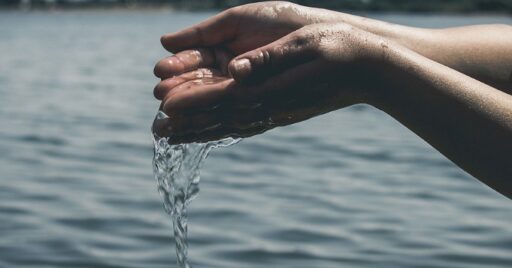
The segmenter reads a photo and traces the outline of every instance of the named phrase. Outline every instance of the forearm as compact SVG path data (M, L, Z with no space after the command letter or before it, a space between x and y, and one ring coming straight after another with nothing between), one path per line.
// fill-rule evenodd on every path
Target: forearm
M410 27L338 12L322 9L314 9L319 14L313 17L320 17L327 22L343 22L398 43L426 57L472 77L508 93L512 94L512 27L507 25L482 25L441 29L431 29Z
M471 26L434 30L430 30L433 34L430 44L432 48L424 48L424 52L420 53L436 61L451 67L470 76L508 93L512 95L512 27L507 25L477 25Z
M433 61L405 48L391 44L386 45L378 52L378 56L385 64L380 65L381 75L385 86L374 89L373 104L392 116L421 137L462 168L494 189L512 199L512 96L498 90L445 66Z

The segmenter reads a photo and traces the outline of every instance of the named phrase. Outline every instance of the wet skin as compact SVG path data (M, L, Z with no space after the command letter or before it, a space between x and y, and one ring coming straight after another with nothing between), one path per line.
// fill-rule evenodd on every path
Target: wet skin
M155 97L162 100L161 109L173 118L156 122L154 128L160 136L171 136L175 143L212 140L229 136L248 137L276 127L290 124L354 104L363 103L377 107L392 116L421 137L462 168L491 187L510 198L512 194L512 138L512 80L512 27L501 25L486 25L438 30L405 27L326 10L315 9L282 2L266 2L237 7L223 12L199 24L176 33L164 35L161 40L164 47L175 54L158 62L153 72L163 80L154 88Z

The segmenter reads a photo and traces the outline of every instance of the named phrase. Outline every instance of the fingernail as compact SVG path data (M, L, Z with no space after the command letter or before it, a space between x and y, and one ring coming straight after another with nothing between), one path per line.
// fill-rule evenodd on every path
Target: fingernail
M242 79L249 75L249 74L251 71L251 64L249 60L245 58L241 58L243 59L239 59L234 62L234 66L236 73L234 76L238 79Z

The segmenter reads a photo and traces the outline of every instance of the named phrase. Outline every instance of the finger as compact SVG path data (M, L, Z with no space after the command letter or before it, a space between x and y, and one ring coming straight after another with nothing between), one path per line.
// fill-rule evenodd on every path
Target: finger
M264 105L240 105L240 103L228 103L227 108L221 105L207 113L203 112L195 115L177 116L172 116L172 120L160 126L165 130L160 134L167 137L172 136L174 143L193 142L203 142L211 140L216 140L226 137L246 137L258 134L278 126L288 125L305 120L314 116L334 110L339 103L336 89L330 89L328 84L322 85L315 84L318 80L317 74L312 70L318 70L320 63L315 62L295 68L269 80L260 86L275 93L276 88L270 88L270 85L281 84L282 88L278 89L283 97L276 97L276 94L269 94L264 97ZM315 90L295 90L303 86L307 88L315 88ZM303 79L295 79L299 76Z
M330 98L325 98L330 94L314 94L314 92L301 92L300 96L295 94L295 98L291 100L283 100L279 103L273 103L269 105L240 105L237 103L229 103L227 107L221 106L210 111L191 115L171 115L170 120L155 123L154 127L159 136L172 137L173 143L194 142L202 142L212 140L216 140L225 137L243 137L255 135L275 127L292 124L332 110Z
M210 107L220 103L236 100L240 102L252 102L264 99L268 102L274 101L278 103L281 99L282 95L286 95L286 89L295 88L309 88L304 83L310 81L317 81L316 77L320 74L323 65L319 62L313 62L306 64L300 65L273 77L262 83L251 86L240 85L233 80L228 78L224 81L212 84L205 85L192 81L187 82L173 89L173 92L167 94L163 100L163 111L167 113L181 113L200 108Z
M271 107L258 105L254 106L239 105L236 103L231 103L226 107L221 106L210 111L197 114L189 115L174 114L166 121L155 122L154 127L159 136L172 137L175 142L195 142L213 140L228 136L235 137L243 137L260 133L265 130L273 128L277 126L285 125L300 121L313 116L318 109L311 103L306 103L299 101L294 101Z
M176 117L173 123L173 132L177 135L185 135L189 133L200 133L219 128L227 128L234 131L236 130L240 131L261 126L267 125L269 124L268 120L270 116L269 111L261 108L251 109L239 109L238 107L229 105L230 106L226 109L222 107L211 111L212 112L198 114L190 116Z
M197 82L202 82L202 84L211 84L219 81L226 78L221 77L221 71L216 69L208 68L200 68L193 71L187 72L177 76L163 80L156 85L153 92L155 97L160 100L163 100L165 96L171 92L175 88L189 81L196 80L200 80Z
M175 33L168 34L161 36L161 42L164 48L173 53L194 47L202 47L215 46L233 38L235 34L237 21L238 19L234 14L233 9L231 9L220 13L198 24Z
M160 78L164 79L187 72L193 70L204 67L212 66L215 61L215 56L213 51L209 49L193 49L180 52L172 56L164 58L157 63L154 68L154 75Z
M225 78L222 81L209 84L205 84L200 81L195 81L197 80L187 82L177 87L170 93L165 96L163 100L163 106L162 110L166 113L171 114L175 114L186 113L187 111L209 107L229 98L233 91L235 86L236 86L233 79Z
M262 47L245 53L234 58L229 65L229 72L237 82L258 82L282 72L287 69L296 65L307 62L313 59L316 51L315 40L309 36L298 31L296 31L280 39Z
M247 137L259 134L275 127L292 124L312 117L319 114L329 111L328 109L319 110L314 103L297 103L274 107L272 109L260 107L252 110L231 110L224 112L205 113L191 116L173 116L164 120L156 120L153 126L153 130L161 137L171 137L171 143L204 142L229 137Z
M211 121L200 121L202 131L189 131L187 132L178 130L177 122L171 118L156 120L153 125L153 131L160 137L169 137L169 142L173 144L197 142L206 142L229 137L237 138L235 137L249 137L263 132L271 128L263 124L254 124L249 127L241 129L217 122L210 117ZM186 121L194 121L194 119L190 119ZM203 127L208 126L210 127Z
M273 103L282 103L283 100L295 99L303 94L304 91L310 91L315 88L318 88L318 84L321 81L326 82L325 76L329 76L324 73L325 68L324 63L317 61L314 61L302 64L286 70L279 74L269 77L260 83L247 85L243 85L236 87L232 94L237 100L244 101L257 101L263 103L266 105L273 105Z

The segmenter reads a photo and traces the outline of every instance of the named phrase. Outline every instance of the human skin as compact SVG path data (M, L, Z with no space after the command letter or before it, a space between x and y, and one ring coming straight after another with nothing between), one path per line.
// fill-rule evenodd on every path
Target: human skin
M174 142L206 141L229 136L247 137L275 127L295 123L334 110L359 103L365 103L378 108L392 116L417 134L463 169L505 196L512 197L512 158L508 156L512 149L512 96L508 94L510 87L512 44L509 26L485 26L440 30L414 29L327 11L287 5L281 2L248 5L230 10L200 24L162 38L163 47L178 54L158 62L154 73L163 80L155 89L155 96L162 100L161 109L173 118L154 123L155 130L162 136L171 136ZM473 34L485 34L481 41L470 40ZM473 78L482 78L488 85ZM203 47L198 51L190 48Z
M165 48L174 53L180 52L182 58L193 52L183 50L192 48L217 46L221 44L236 55L260 47L278 39L283 36L304 26L317 23L332 23L343 22L400 44L428 58L452 68L500 89L512 93L512 27L508 25L479 25L441 29L431 29L410 27L323 9L306 7L286 2L264 2L245 5L229 9L208 20L174 34L164 35L161 40ZM158 77L158 71L164 71L164 76L170 74L179 74L181 70L169 66L168 60L173 58L164 59L157 64L155 71ZM201 50L205 57L209 57L210 50ZM195 64L185 64L191 68Z

